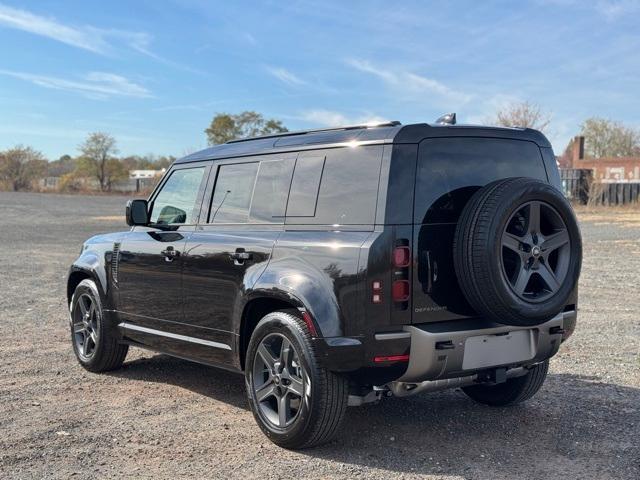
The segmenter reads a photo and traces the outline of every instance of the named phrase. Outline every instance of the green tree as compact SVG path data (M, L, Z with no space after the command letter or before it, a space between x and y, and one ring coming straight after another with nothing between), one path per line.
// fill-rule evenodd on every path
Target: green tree
M514 102L508 105L497 112L495 118L488 123L499 126L511 127L530 128L545 132L548 128L551 121L550 115L542 110L539 105L527 101L525 102Z
M245 111L238 114L219 113L215 115L210 125L205 131L208 141L211 145L224 143L234 139L250 137L275 133L280 133L288 131L279 120L271 119L265 120L262 114L252 111Z
M14 191L31 189L33 182L43 176L47 169L47 162L41 152L37 151L30 147L25 147L20 145L0 153L0 183L7 185L10 189Z
M119 180L126 178L128 173L125 167L115 156L118 152L116 145L116 141L111 135L100 132L96 132L90 134L83 144L79 146L81 154L78 160L77 169L78 173L86 175L97 179L101 191L110 191L114 183Z
M626 126L619 122L607 119L597 117L593 117L584 121L581 127L581 135L585 137L585 152L586 156L595 158L610 157L627 157L640 155L640 131Z

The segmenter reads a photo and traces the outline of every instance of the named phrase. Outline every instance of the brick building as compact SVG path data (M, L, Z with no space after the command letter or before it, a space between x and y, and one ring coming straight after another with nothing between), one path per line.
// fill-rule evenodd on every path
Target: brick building
M640 182L640 157L613 157L593 159L594 158L585 158L584 151L584 137L578 136L572 140L570 154L570 158L566 159L560 165L565 168L582 169L588 169L592 170L592 177L594 181L602 183L611 183Z

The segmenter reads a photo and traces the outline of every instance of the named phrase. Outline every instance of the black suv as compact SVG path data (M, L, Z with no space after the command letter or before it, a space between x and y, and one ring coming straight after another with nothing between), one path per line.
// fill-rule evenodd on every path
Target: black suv
M528 399L542 386L549 360L575 329L577 284L581 263L581 237L573 211L561 193L557 163L548 140L535 130L436 124L405 125L391 123L291 133L229 142L176 160L148 200L130 200L125 211L130 230L88 239L70 270L67 287L73 348L81 365L94 373L121 367L131 344L245 374L248 401L259 426L272 441L287 448L302 448L325 442L334 436L349 406L378 401L383 396L403 396L457 386L477 402L501 407Z

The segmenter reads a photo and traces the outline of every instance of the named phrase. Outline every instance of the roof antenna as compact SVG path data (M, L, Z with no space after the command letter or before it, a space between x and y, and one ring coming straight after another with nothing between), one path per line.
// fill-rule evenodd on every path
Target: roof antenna
M449 113L441 116L437 119L435 123L437 124L444 125L455 125L456 123L456 114L454 111L453 113Z

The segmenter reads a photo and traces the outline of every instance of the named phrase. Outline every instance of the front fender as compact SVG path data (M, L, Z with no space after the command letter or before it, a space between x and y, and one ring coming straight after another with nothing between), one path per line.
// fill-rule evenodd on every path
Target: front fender
M338 301L334 291L333 279L324 271L297 257L287 257L276 260L272 260L253 287L247 294L247 300L263 296L281 299L307 310L315 321L320 337L335 337L343 335L343 328Z
M105 266L105 260L95 252L91 251L84 251L81 255L72 265L69 270L68 283L69 283L75 274L81 273L93 279L98 287L103 300L105 299L108 291L108 281Z
M111 259L115 245L121 242L125 232L112 233L93 236L85 242L79 256L73 263L70 268L67 284L68 299L70 300L73 291L73 282L83 275L94 280L102 297L103 304L103 308L108 309L112 309L114 305L110 287L109 268L111 264Z

